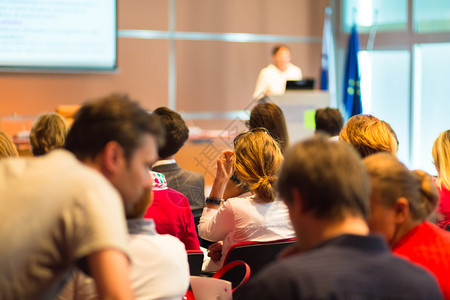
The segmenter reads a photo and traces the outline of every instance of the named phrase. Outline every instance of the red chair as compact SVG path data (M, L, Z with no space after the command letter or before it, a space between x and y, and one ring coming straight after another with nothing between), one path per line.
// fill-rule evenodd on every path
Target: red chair
M250 268L245 262L239 261L235 261L231 263L224 266L212 277L205 277L191 276L191 285L189 289L184 296L183 300L194 300L198 297L205 299L218 299L221 297L220 295L227 297L232 295L233 299L237 299L235 291L240 287L247 282L250 276ZM236 280L231 282L231 290L230 290L222 285L217 285L209 281L210 280L224 279L224 275L238 270L241 277L237 278L233 278ZM208 285L208 289L202 289L202 286ZM194 281L192 280L197 279Z

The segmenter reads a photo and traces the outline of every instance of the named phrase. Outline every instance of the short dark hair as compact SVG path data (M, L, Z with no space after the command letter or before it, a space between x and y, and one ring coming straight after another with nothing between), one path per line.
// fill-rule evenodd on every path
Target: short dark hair
M137 149L143 144L143 138L145 134L150 134L154 136L158 144L162 143L162 128L158 118L151 115L142 108L137 102L131 101L127 95L123 94L113 94L88 103L82 106L80 110L76 113L75 118L66 138L65 148L75 154L80 160L93 159L102 152L106 144L111 141L115 141L123 147L125 156L129 160Z
M283 44L277 44L279 45L275 45L272 50L272 56L277 54L280 49L285 48L289 50L290 52L290 48L287 45Z
M160 118L162 125L165 129L165 145L159 149L159 158L166 158L171 156L177 153L187 140L189 136L189 130L185 123L180 114L166 107L160 107L153 111L153 114L157 115Z
M318 136L298 143L288 149L278 182L278 189L280 197L288 204L293 203L292 192L296 188L300 194L303 208L305 212L309 211L318 218L340 219L350 214L357 215L367 218L369 209L369 197L370 191L369 178L359 156L351 146L345 143L336 141L330 141L324 137Z
M327 107L325 108L320 108L316 110L315 115L315 119L316 131L324 132L332 136L338 136L344 124L344 120L339 110L333 108Z

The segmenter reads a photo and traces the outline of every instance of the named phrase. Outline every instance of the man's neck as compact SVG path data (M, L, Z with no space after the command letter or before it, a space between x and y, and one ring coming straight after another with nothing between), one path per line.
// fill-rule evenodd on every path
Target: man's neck
M350 215L339 221L333 220L330 221L311 217L310 219L311 223L303 232L299 232L298 235L299 245L302 250L307 250L312 248L325 241L343 234L364 235L369 235L369 230L365 220L362 217Z
M274 64L275 67L281 72L285 72L288 68L289 64L283 65L276 65Z

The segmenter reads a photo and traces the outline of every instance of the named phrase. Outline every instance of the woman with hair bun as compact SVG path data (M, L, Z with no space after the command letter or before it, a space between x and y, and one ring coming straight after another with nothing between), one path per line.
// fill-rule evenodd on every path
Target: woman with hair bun
M372 188L371 199L371 214L368 221L371 232L383 234L394 253L422 266L436 276L445 299L450 299L450 233L445 231L426 220L435 209L438 202L438 193L430 175L422 171L411 171L391 154L385 153L377 153L364 158L364 163L370 176Z
M438 138L434 142L432 150L432 154L435 166L438 173L438 177L435 183L438 189L439 193L439 208L440 218L441 218L438 222L439 226L447 229L445 230L450 230L450 129L441 133Z
M283 161L283 156L277 143L264 128L258 128L242 133L235 138L235 152L228 150L223 152L217 162L217 171L215 180L198 226L199 236L210 241L223 241L223 247L221 242L209 246L208 255L212 258L206 264L206 271L218 270L222 265L229 248L234 244L249 241L269 241L294 237L295 234L290 221L287 207L283 201L277 199L277 194L275 190L275 185L280 167ZM250 191L237 197L226 200L222 199L227 182L234 171L243 184L247 185Z

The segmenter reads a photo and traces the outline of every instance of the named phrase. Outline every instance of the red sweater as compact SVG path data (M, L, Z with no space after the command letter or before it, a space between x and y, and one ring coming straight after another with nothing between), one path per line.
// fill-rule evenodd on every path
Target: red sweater
M154 219L156 231L160 234L168 234L179 238L185 245L186 250L200 250L199 242L195 227L193 216L189 204L188 199L182 194L170 188L159 190L153 190L153 203L148 209L144 217L145 218L149 218Z
M431 223L427 222L424 222L414 228L409 232L399 241L394 245L392 250L396 254L422 266L435 275L441 288L445 299L450 300L450 233L443 230Z
M438 187L439 195L439 210L438 210L441 215L442 220L441 218L439 221L439 226L444 227L450 224L450 190L446 189L445 187L441 186L442 187Z

